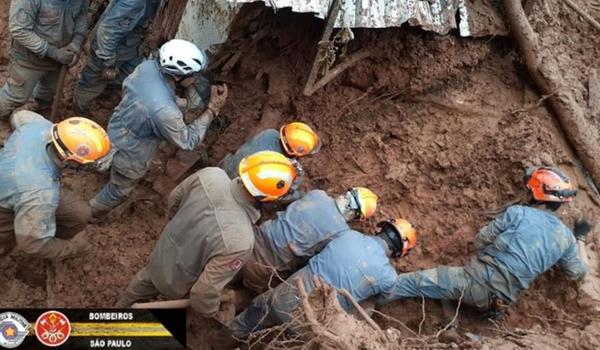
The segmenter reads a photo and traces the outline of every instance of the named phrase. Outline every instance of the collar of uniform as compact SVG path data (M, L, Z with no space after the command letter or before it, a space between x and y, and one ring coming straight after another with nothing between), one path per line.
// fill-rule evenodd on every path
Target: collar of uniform
M242 184L240 178L236 178L230 182L230 190L236 202L244 209L246 213L253 223L255 223L259 220L261 215L256 203L248 201L247 197L242 193Z

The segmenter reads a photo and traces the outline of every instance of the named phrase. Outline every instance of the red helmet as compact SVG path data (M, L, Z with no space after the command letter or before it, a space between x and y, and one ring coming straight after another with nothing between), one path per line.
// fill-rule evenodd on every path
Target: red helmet
M557 168L543 167L534 168L528 169L526 176L527 188L530 189L535 200L546 202L572 202L577 193L577 190L566 175Z

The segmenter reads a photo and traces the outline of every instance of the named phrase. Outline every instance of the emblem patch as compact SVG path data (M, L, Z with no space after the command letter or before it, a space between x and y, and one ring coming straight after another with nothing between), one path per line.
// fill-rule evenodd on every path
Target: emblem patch
M76 150L76 154L81 157L85 157L86 156L90 153L90 149L87 145L83 144L82 144L78 146Z
M240 269L243 265L243 261L240 259L234 259L229 265L232 271L236 271Z
M71 326L67 317L63 314L57 311L48 311L39 316L35 325L35 333L38 340L44 345L51 347L56 347L65 343L69 338L71 330Z
M29 332L30 326L29 322L22 316L16 313L10 312L0 313L0 347L11 349L17 347L22 344Z

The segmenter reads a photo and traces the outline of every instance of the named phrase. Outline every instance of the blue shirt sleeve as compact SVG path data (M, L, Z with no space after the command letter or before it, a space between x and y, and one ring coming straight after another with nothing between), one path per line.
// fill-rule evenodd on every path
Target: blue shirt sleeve
M32 191L21 194L21 199L14 208L15 214L14 229L18 249L31 256L42 258L54 258L67 256L75 251L74 245L71 241L55 238L56 229L55 216L55 212L58 206L58 194L52 190L48 189L44 190Z
M40 0L12 0L9 13L9 29L13 39L23 46L39 56L45 56L48 46L48 42L39 36L34 30L34 28L40 7Z
M577 245L576 240L573 239L571 243L560 259L557 264L564 272L568 277L575 279L580 279L584 277L587 272L587 267L584 262L580 258Z
M97 48L95 52L100 59L106 62L107 66L111 66L115 64L116 55L119 44L133 30L144 15L146 0L113 0L114 4L107 11L102 17L97 26L96 33L96 42Z
M160 111L160 116L157 118L156 127L160 137L161 136L166 140L184 150L193 150L203 140L210 123L207 124L201 116L188 125L185 124L182 113L177 109L170 107Z

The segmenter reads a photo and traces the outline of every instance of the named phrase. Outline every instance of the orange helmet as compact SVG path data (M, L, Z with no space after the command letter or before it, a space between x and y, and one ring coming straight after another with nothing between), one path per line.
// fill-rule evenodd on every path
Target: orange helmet
M404 256L408 254L410 250L414 248L417 244L417 232L413 225L406 220L401 218L391 219L378 223L378 227L382 228L380 232L386 234L393 246L394 255L399 256Z
M535 200L547 202L572 202L577 193L577 190L570 181L568 177L557 168L542 167L528 169L526 176L527 187L532 193Z
M309 125L299 122L294 122L283 125L280 129L280 137L283 147L288 155L299 157L317 153L320 148L320 141L317 135Z
M110 143L108 135L103 128L91 120L80 117L72 117L53 125L51 135L51 140L57 151L64 161L74 161L80 164L87 164L92 163L98 159L103 157L110 151Z
M355 210L360 212L359 219L363 221L374 215L377 207L378 196L370 190L364 187L354 187L349 190L351 197L351 208Z
M261 202L267 202L276 200L289 192L297 176L297 171L292 162L283 155L277 152L269 151L262 151L253 154L241 160L239 167L239 175L245 187L251 195Z

